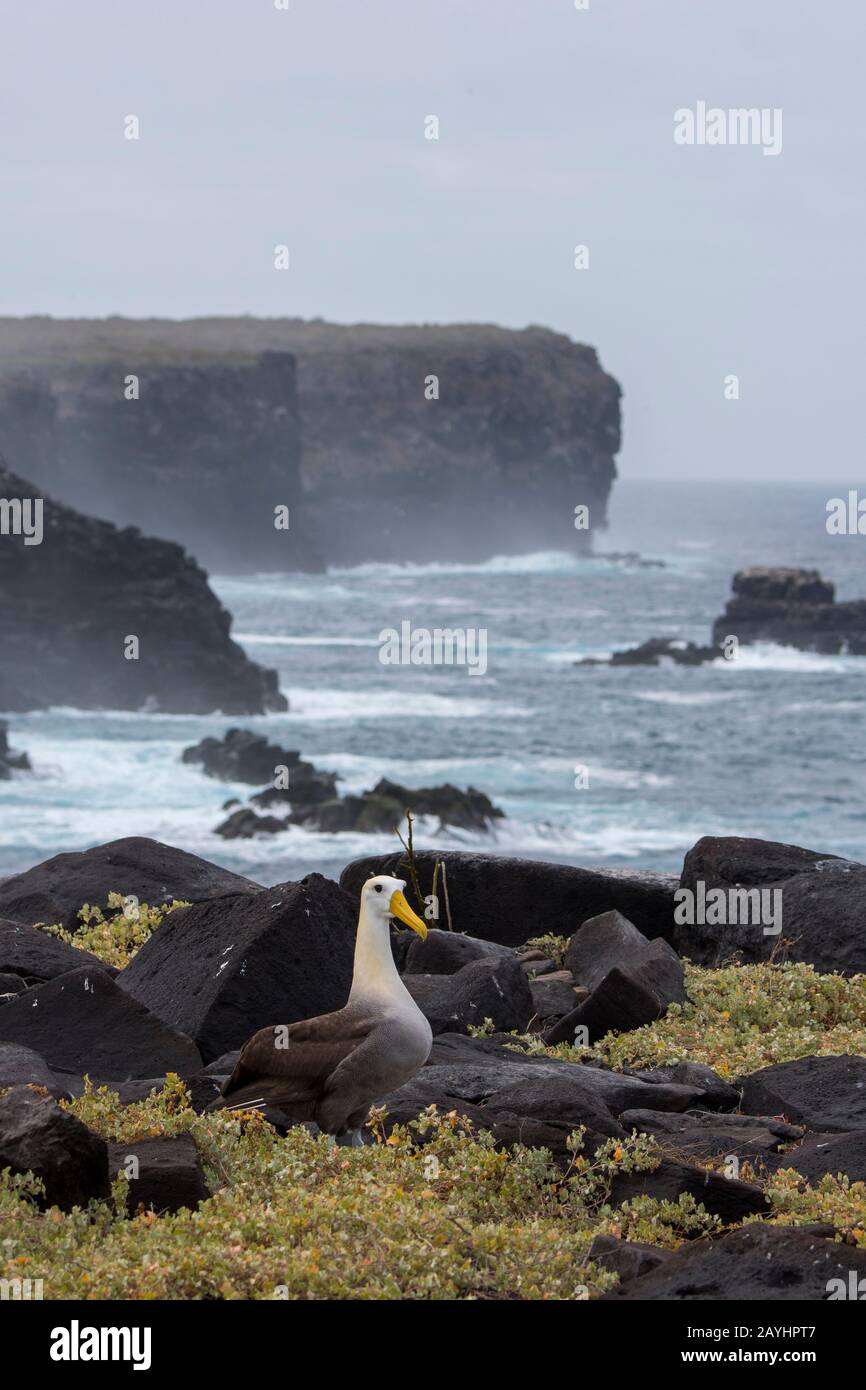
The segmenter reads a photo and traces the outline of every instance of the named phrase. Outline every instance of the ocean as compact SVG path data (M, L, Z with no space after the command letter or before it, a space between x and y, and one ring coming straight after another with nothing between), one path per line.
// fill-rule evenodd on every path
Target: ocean
M251 794L252 786L216 782L180 760L183 747L239 723L339 774L343 793L361 791L385 776L413 787L451 782L485 791L506 813L492 835L440 834L422 821L415 840L419 846L480 850L574 863L678 871L687 848L704 834L758 836L865 859L866 658L819 656L768 645L742 649L738 660L694 668L577 668L574 661L666 635L706 642L729 594L732 572L751 563L813 566L836 582L838 599L866 597L865 537L830 537L825 528L827 498L847 495L848 487L633 481L626 477L614 484L609 529L595 539L600 553L635 552L662 565L649 568L626 558L580 557L566 549L462 564L393 565L386 561L314 575L211 576L212 584L234 617L233 633L254 660L277 668L291 711L257 718L189 717L59 708L9 716L11 745L29 753L36 772L0 784L0 874L11 874L56 853L131 835L151 835L270 884L316 871L335 877L351 858L400 848L396 835L321 834L299 829L259 839L227 842L214 834L226 798ZM474 677L461 667L382 666L378 633L407 620L415 627L482 628L488 633L487 673ZM579 766L589 785L575 787Z

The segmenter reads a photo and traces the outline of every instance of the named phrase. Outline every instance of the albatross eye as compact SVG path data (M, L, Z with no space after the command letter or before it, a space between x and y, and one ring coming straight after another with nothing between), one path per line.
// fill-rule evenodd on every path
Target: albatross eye
M377 884L375 885L374 886L376 891L380 893L383 891L382 886L381 884Z

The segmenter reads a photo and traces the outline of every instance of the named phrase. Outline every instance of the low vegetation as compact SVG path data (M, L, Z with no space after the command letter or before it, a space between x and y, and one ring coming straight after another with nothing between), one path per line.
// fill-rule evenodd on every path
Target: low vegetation
M370 1120L374 1142L364 1149L340 1149L298 1127L282 1139L259 1115L195 1114L182 1081L170 1076L164 1090L126 1107L112 1090L92 1087L65 1107L104 1138L121 1142L190 1132L196 1141L213 1195L196 1210L163 1216L128 1212L128 1181L118 1174L111 1200L69 1213L40 1209L38 1181L0 1173L0 1278L43 1279L45 1298L144 1299L574 1299L599 1297L616 1285L616 1276L588 1258L593 1236L606 1233L674 1249L684 1241L719 1231L721 1223L688 1195L672 1203L643 1196L615 1206L610 1200L611 1180L617 1173L653 1169L660 1157L655 1141L644 1135L609 1141L594 1156L585 1154L580 1130L570 1140L571 1160L565 1172L544 1149L497 1150L491 1137L454 1115L428 1113L388 1134L379 1111ZM653 1025L581 1049L526 1039L532 1049L578 1062L590 1056L613 1067L648 1067L685 1059L706 1063L731 1080L766 1065L812 1054L866 1053L866 977L822 976L803 964L767 964L711 970L687 967L688 1002ZM784 1225L831 1222L841 1238L866 1248L866 1184L831 1175L811 1186L789 1167L762 1181L771 1209L765 1220ZM121 968L173 908L140 905L132 916L119 894L110 896L107 913L83 908L79 932L45 929ZM562 941L547 937L534 944L561 958Z

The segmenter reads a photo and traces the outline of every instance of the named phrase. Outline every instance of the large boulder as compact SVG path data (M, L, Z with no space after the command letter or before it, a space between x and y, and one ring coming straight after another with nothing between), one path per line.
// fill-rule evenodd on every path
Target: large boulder
M103 971L82 967L30 990L0 1009L0 1042L16 1043L39 1053L54 1070L106 1080L153 1076L171 1071L189 1075L201 1069L201 1057L191 1039L150 1012L122 989Z
M423 942L414 932L398 934L399 938L405 937L405 949L401 959L402 970L409 974L452 975L470 963L481 960L515 959L510 948L459 933L432 928Z
M67 1210L84 1205L93 1198L106 1199L110 1195L106 1141L92 1132L76 1118L64 1110L50 1097L43 1096L28 1086L18 1086L0 1096L0 1170L7 1168L18 1174L31 1172L44 1183L45 1194L39 1205L60 1207Z
M99 959L85 950L81 950L23 923L0 919L0 970L28 984L40 983L85 965L92 969L105 969Z
M510 959L480 959L466 965L452 975L403 975L403 982L429 1021L434 1034L442 1032L468 1032L471 1027L482 1026L488 1018L499 1031L525 1031L534 1012L533 1000L526 975L513 955Z
M866 1129L845 1133L807 1133L798 1146L783 1153L774 1153L766 1159L766 1166L771 1170L793 1168L815 1187L826 1174L834 1175L843 1174L852 1182L866 1182Z
M572 936L564 955L564 964L573 974L577 984L593 990L615 966L628 968L636 963L645 953L650 944L648 938L641 932L619 911L612 910L585 921Z
M230 637L231 617L210 588L204 571L181 547L169 541L145 536L134 526L124 528L84 515L44 494L38 486L11 473L0 458L0 496L23 509L40 502L43 516L39 544L25 533L4 535L0 553L0 651L0 709L31 709L52 705L139 710L144 707L185 714L256 714L288 708L274 671L258 667ZM130 636L138 640L134 652L129 643Z
M854 1055L830 1055L826 1056L810 1056L760 1069L743 1079L741 1106L743 1113L782 1116L791 1123L803 1125L814 1131L841 1132L866 1129L866 1058Z
M592 1044L610 1032L626 1032L649 1024L663 1016L672 1002L682 1004L686 999L683 965L671 947L660 938L645 947L631 966L611 968L588 997L571 1012L558 1021L544 1036L548 1044L575 1040L579 1030L586 1030L585 1039Z
M673 921L673 894L678 884L674 876L633 870L585 869L564 865L485 854L423 851L415 854L422 893L431 894L434 865L443 859L447 870L447 886L453 929L508 946L519 946L530 938L548 933L570 937L585 920L612 909L618 909L648 937L661 936L671 941ZM350 893L357 894L368 876L385 873L408 878L406 860L400 852L356 860L345 867L340 882ZM445 902L440 880L439 892L441 920L445 922Z
M170 1025L194 1038L206 1063L241 1045L255 1031L270 1024L289 1023L341 1008L346 1002L351 982L358 900L321 875L312 874L300 881L201 903L173 912L118 977L121 989Z
M754 1222L721 1236L684 1243L665 1263L607 1295L606 1299L738 1301L818 1301L828 1299L840 1280L846 1289L853 1271L855 1281L866 1276L866 1250L852 1248L806 1230Z
M194 1209L210 1195L205 1179L196 1145L190 1134L175 1137L160 1136L108 1144L108 1166L111 1179L121 1170L129 1178L128 1211L134 1215L141 1208L161 1214L187 1208Z
M813 964L819 972L852 974L866 972L866 939L861 926L866 906L866 865L786 844L735 837L704 837L685 855L680 887L705 898L713 890L723 890L727 923L675 923L673 943L682 954L700 964L715 965L729 958L748 963L767 959L783 939L790 959ZM757 913L759 890L770 913L780 904L780 930L766 931L765 915ZM737 899L744 901L742 890L752 890L754 905L746 914ZM732 921L735 909L738 918L748 914L749 921Z
M196 902L231 895L260 892L260 885L187 852L145 837L130 837L102 844L86 851L60 854L0 883L0 914L24 923L60 924L72 931L79 925L78 911L85 902L106 909L108 894L113 891L135 896L152 906L176 900Z

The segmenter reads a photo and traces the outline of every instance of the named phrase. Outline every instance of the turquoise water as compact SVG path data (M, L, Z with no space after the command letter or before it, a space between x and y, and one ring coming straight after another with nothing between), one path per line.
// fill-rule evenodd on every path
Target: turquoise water
M698 668L575 668L573 661L664 634L705 641L727 597L733 570L752 562L812 565L836 581L839 598L866 597L865 537L829 537L824 526L826 501L849 488L619 482L614 489L610 529L596 540L599 551L633 551L664 562L661 569L555 551L458 566L372 564L319 576L212 577L214 586L235 618L234 633L254 659L276 668L291 703L290 713L243 720L54 710L10 717L12 745L30 752L36 775L0 784L0 873L11 873L59 851L82 848L123 835L144 834L184 847L270 884L315 870L335 875L351 857L398 847L390 836L323 835L301 830L253 841L226 843L212 833L226 797L248 795L252 787L216 783L179 761L183 747L239 722L341 774L343 791L360 791L384 775L413 786L449 781L481 788L503 808L507 817L492 837L438 836L423 826L419 843L516 853L577 863L678 869L685 851L702 833L758 835L865 858L866 658L824 657L768 646L742 650L739 661ZM486 628L488 635L488 673L471 677L464 668L383 666L378 659L380 631L406 620L416 627ZM587 767L589 786L575 789L576 766Z

